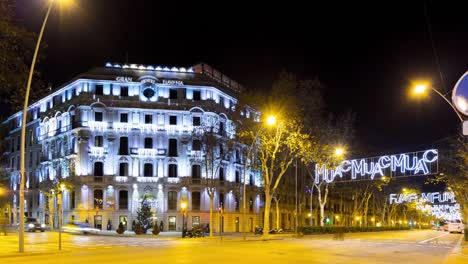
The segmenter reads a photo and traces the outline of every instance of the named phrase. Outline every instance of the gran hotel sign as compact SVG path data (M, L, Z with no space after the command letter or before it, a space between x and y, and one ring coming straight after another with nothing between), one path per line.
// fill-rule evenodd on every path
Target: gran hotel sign
M434 174L438 172L438 149L430 149L423 151L392 155L386 155L378 157L349 160L345 160L333 170L329 169L325 166L316 165L315 170L315 182L319 184L322 180L328 183L341 180L371 180L384 177L400 177L424 175Z

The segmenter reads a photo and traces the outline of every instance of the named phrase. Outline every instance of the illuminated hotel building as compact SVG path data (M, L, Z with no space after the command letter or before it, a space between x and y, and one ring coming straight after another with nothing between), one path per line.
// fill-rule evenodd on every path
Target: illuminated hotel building
M158 225L163 222L164 230L182 230L181 201L186 201L188 206L186 221L188 228L197 225L204 226L209 223L209 197L206 190L205 173L202 160L204 156L199 143L192 139L194 128L208 125L213 126L221 137L233 137L235 130L230 117L237 102L236 96L243 90L240 85L206 64L199 64L189 68L173 68L136 65L123 65L107 63L104 67L97 67L79 75L38 101L31 104L28 111L26 149L26 170L25 205L26 215L39 218L41 222L49 222L49 208L56 208L57 197L49 199L40 187L43 180L72 177L74 189L63 191L64 224L71 221L87 222L96 227L106 229L109 220L114 231L120 221L127 223L127 230L131 229L144 194L151 194L154 198L150 200L154 218ZM221 218L226 232L242 231L242 184L243 166L240 151L233 151L234 154L223 160L217 178L214 206L215 232L219 231ZM20 138L22 112L17 112L2 123L6 144L5 154L12 190L10 218L16 223L18 217L18 194L20 178ZM250 171L246 173L247 195L247 228L251 230L260 223L261 197L261 179L258 173ZM245 118L258 118L256 113L244 112ZM224 208L223 219L218 213L219 206Z

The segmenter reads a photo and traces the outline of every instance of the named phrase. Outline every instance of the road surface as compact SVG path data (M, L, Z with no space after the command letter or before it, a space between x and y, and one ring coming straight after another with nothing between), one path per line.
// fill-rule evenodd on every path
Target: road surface
M154 263L232 263L241 264L253 263L257 264L270 263L390 263L421 263L425 264L438 263L454 263L449 257L453 255L457 245L461 239L461 235L437 231L427 230L425 231L401 231L346 234L343 241L334 240L332 235L308 236L301 238L293 238L285 236L271 236L277 240L263 241L250 236L248 241L242 241L240 236L227 237L222 241L218 238L204 238L180 239L176 237L169 239L156 236L136 237L87 236L64 234L62 238L62 252L57 251L57 233L26 233L26 249L28 253L20 256L16 253L18 237L14 235L0 238L0 263L57 263ZM464 259L468 264L468 258Z

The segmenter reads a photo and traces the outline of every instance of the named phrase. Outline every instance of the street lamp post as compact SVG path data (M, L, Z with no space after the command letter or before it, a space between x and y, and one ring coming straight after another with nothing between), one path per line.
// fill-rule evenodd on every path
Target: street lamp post
M182 218L182 238L186 237L185 236L185 212L187 207L187 203L186 202L182 202L181 204Z
M24 105L22 117L21 136L21 147L20 151L21 163L20 173L21 177L19 199L20 206L19 229L19 252L24 253L24 191L25 179L26 175L25 168L25 154L26 126L27 114L28 102L31 84L38 52L43 34L49 15L55 0L50 0L49 6L44 20L42 25L36 46L31 65L26 89Z
M63 249L62 248L62 235L61 231L63 223L63 194L65 190L66 189L64 184L61 184L60 187L61 192L58 195L58 203L57 201L58 207L58 221L59 245L59 250Z

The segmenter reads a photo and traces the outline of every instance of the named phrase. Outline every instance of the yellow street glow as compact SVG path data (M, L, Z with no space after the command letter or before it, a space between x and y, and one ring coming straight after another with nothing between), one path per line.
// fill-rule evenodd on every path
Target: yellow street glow
M184 209L187 207L187 203L186 202L182 202L181 204L181 208Z

